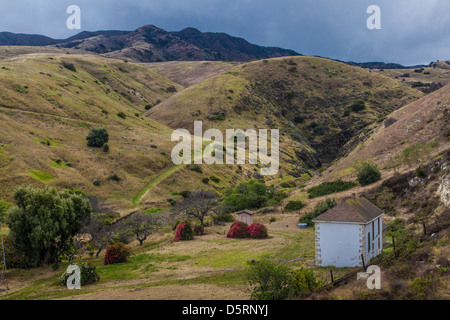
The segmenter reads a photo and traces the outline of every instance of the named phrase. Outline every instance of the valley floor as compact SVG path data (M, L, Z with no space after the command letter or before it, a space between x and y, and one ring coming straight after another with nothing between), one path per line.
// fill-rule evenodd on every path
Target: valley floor
M269 239L261 240L241 240L225 238L230 225L207 227L205 236L197 236L194 240L175 243L171 241L173 233L159 235L144 243L143 247L133 246L134 255L125 263L115 265L103 266L102 261L94 258L90 260L96 266L101 280L95 284L85 286L80 290L73 291L59 285L58 280L67 264L62 265L55 272L49 267L30 270L12 270L8 272L8 281L9 291L3 293L2 299L84 299L89 300L102 299L167 299L171 300L186 299L249 299L249 290L246 271L248 261L269 257L292 264L304 263L310 266L314 260L314 229L297 229L298 214L279 214L274 215L270 214L258 217L258 222L268 224ZM276 222L268 223L271 216L276 216ZM338 271L343 274L345 270Z

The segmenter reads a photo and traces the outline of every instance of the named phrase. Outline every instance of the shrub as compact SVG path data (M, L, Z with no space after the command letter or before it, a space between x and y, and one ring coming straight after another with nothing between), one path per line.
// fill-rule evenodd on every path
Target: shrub
M210 179L207 177L206 177L202 179L202 182L206 184L208 184Z
M192 240L194 237L194 233L191 226L189 222L183 221L176 226L175 233L174 242Z
M12 205L12 203L10 203L4 200L0 200L0 222L3 221L4 217L6 217L7 212Z
M357 178L358 182L363 186L365 186L373 183L381 179L381 174L379 170L376 166L366 162L363 162L360 167L358 171Z
M230 238L247 238L250 236L249 233L248 226L246 223L239 221L235 221L230 227L228 234L227 232L227 237Z
M126 114L125 113L121 111L122 112L118 112L117 115L119 117L123 119L126 119Z
M6 268L9 269L21 268L26 266L25 263L25 255L19 251L16 243L15 239L9 236L5 235L3 237L3 241L5 253L6 261ZM0 270L3 266L2 263L1 265L0 263ZM1 255L3 253L1 252L0 252ZM1 261L3 262L3 258Z
M188 190L184 190L180 192L179 191L179 195L180 195L184 198L188 198L191 194L192 192Z
M220 211L219 213L212 215L213 221L214 223L229 222L233 222L234 220L234 219L233 215L229 212Z
M119 182L122 180L115 172L114 174L108 177L108 180L112 181Z
M293 121L298 124L299 123L303 123L305 119L303 116L297 115L298 116L294 116Z
M417 177L422 178L426 178L427 175L425 169L421 168L423 167L420 167L416 168L416 173Z
M106 252L104 259L104 265L126 262L131 253L130 249L123 243L121 242L117 242L113 244L108 246L107 245Z
M280 187L285 188L292 188L296 186L296 185L295 181L284 181L286 182L282 182L280 185Z
M310 212L300 218L299 221L301 223L307 223L309 227L310 226L314 224L313 223L312 220L318 216L332 208L337 205L337 202L333 199L326 199L326 200L317 204L312 212Z
M91 130L86 138L88 147L103 147L105 143L109 142L109 135L106 129L104 128L93 128Z
M177 201L176 200L172 198L168 198L167 201L171 206L175 206L177 203Z
M350 106L351 111L356 112L358 112L364 110L366 108L365 103L364 101L360 100L358 100Z
M203 172L201 166L197 165L191 165L193 166L188 166L188 169L195 172L200 173L202 173Z
M400 236L396 236L395 240L396 244L396 250L389 251L389 252L382 256L381 265L388 268L395 264L395 263L407 261L414 257L417 249L422 246L421 242L412 234L403 231Z
M284 210L289 211L294 211L299 210L304 207L305 207L305 204L301 201L289 201L287 205L284 208Z
M103 147L103 152L107 153L108 151L109 153L109 149L110 149L108 144L104 144Z
M210 177L210 180L216 183L219 183L220 181L221 180L217 177L213 175L213 176Z
M253 224L247 227L247 231L249 235L250 238L257 239L261 239L268 238L268 232L266 226L265 226L261 224Z
M432 273L428 275L414 278L410 283L410 289L413 295L413 299L422 300L429 298L432 299L435 297L436 289L436 280Z
M313 198L322 196L347 190L352 188L356 186L357 184L356 182L352 181L344 181L340 179L330 182L325 182L319 185L308 190L309 198Z
M145 107L145 110L150 110L153 106L149 104L148 103Z
M222 112L215 112L209 115L208 118L209 120L216 121L221 121L225 120L226 115L225 112L221 111Z
M73 63L70 63L63 61L62 62L63 67L71 71L76 72L76 69Z
M300 297L306 294L312 293L316 289L323 285L324 281L316 277L313 271L302 267L296 270L292 270L287 266L283 264L264 259L251 265L248 271L248 277L249 283L252 287L250 299L255 300L281 300L289 298Z
M267 260L263 260L251 265L248 271L248 277L249 283L252 287L252 291L250 297L251 300L280 300L288 298L290 295L290 286L292 282L292 276L289 267Z
M204 226L200 225L196 225L196 227L195 225L193 231L195 235L199 236L204 234Z
M312 293L316 289L323 285L324 281L316 277L312 270L301 267L301 268L293 271L292 276L292 281L290 285L291 286L290 295L294 297L300 297Z
M101 184L101 180L97 179L96 178L93 182L93 185L96 186L100 186Z
M91 263L89 263L83 262L75 264L80 268L81 284L82 285L86 285L94 283L100 280L100 278L96 271L96 267L90 264ZM67 281L69 277L69 276L74 273L69 274L66 270L61 276L59 280L60 285L65 286L67 285Z

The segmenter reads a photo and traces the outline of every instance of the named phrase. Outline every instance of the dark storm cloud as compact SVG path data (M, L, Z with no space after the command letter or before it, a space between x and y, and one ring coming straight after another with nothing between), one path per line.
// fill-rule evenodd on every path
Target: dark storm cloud
M344 60L363 61L386 61L407 64L427 63L433 60L450 59L450 0L278 0L110 0L16 0L0 2L0 30L5 31L42 34L56 38L66 38L80 31L66 29L67 7L72 4L80 6L82 13L82 29L91 31L108 29L133 30L143 25L152 24L169 31L177 31L187 27L194 27L202 31L223 32L242 37L255 44L288 48L309 55L317 55ZM366 12L367 7L374 4L381 8L381 30L367 30L366 21L369 16Z

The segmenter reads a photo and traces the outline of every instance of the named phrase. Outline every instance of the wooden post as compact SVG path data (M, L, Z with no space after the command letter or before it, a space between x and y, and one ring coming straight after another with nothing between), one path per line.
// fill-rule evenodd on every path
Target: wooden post
M364 256L362 253L361 256L363 267L364 271L366 268L365 263Z
M426 221L422 221L423 227L424 235L427 235L426 227L425 222Z
M331 283L335 282L334 281L333 272L330 268Z

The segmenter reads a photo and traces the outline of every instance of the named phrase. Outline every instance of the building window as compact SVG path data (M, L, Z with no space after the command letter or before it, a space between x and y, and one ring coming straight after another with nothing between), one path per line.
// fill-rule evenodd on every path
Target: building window
M381 218L379 218L378 221L378 234L382 233L380 231L380 222Z
M372 223L372 239L374 239L375 232L374 231L374 220Z

